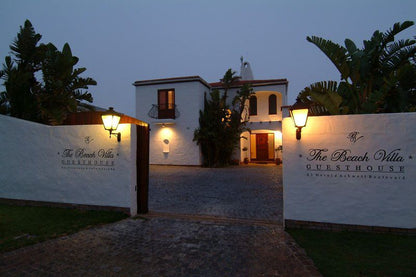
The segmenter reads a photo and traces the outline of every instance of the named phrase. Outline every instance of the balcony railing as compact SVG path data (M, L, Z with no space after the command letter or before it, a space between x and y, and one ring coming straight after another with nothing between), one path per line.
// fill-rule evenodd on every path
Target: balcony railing
M148 116L155 119L175 119L179 117L180 115L176 105L172 104L159 105L153 104L152 107L148 113Z

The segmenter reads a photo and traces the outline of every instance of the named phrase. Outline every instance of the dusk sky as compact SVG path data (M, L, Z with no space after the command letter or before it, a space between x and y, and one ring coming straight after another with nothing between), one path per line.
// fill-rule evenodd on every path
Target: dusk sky
M361 48L363 39L369 39L375 30L386 31L396 22L408 20L416 21L416 0L387 0L370 1L360 0L338 1L333 0L271 1L230 1L222 0L198 1L194 0L162 1L152 0L120 1L100 0L92 1L0 0L0 56L2 63L10 51L9 46L26 19L31 21L37 33L42 35L42 43L53 42L61 51L64 43L68 42L74 55L81 58L77 66L88 68L83 76L94 78L99 84L89 90L93 96L95 105L106 108L112 106L118 111L135 117L135 89L132 83L138 80L198 75L209 82L217 82L230 67L239 73L241 56L250 63L255 79L268 79L287 78L289 82L289 104L293 104L297 95L304 87L321 80L339 80L339 75L335 68L318 48L306 41L306 36L317 35L343 45L344 38L350 38ZM413 38L416 34L416 27L414 26L403 32L401 38Z

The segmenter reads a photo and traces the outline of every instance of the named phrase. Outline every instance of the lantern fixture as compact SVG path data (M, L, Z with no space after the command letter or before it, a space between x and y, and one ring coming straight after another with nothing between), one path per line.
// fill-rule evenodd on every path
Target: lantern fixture
M308 117L309 108L307 104L303 103L298 99L295 104L291 106L290 110L290 114L294 123L295 127L297 128L296 133L296 139L299 140L301 139L301 129L306 126L307 121Z
M114 132L117 130L122 114L118 113L114 111L113 107L109 107L108 111L107 111L101 115L103 124L105 130L109 131L110 137L109 135L110 139L113 134L117 137L117 141L120 142L121 140L121 133L119 132Z
M232 113L230 109L222 109L223 115L221 119L222 122L227 121L225 122L229 122L231 121L231 117Z

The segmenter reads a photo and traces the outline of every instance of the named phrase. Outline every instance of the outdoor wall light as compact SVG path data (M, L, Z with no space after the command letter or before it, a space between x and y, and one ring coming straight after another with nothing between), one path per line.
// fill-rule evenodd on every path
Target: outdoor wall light
M298 99L295 104L291 106L290 110L290 114L294 123L295 127L297 128L296 133L296 139L299 140L301 139L301 129L306 126L307 121L308 117L309 108L308 107L305 103L301 103Z
M227 121L225 122L229 122L231 121L231 117L232 113L230 109L224 109L222 110L223 114L222 119L221 117L222 122Z
M121 140L121 133L119 132L114 132L117 130L121 117L122 114L118 113L113 110L113 107L109 107L109 110L102 114L102 119L103 125L105 130L109 131L110 137L110 139L113 134L117 137L117 141L120 142Z

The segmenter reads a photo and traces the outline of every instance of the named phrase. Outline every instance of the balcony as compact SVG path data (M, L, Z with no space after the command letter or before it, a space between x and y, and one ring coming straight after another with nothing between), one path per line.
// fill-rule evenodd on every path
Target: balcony
M148 117L155 119L174 119L179 118L180 114L175 104L159 105L153 104L152 107L148 113Z

